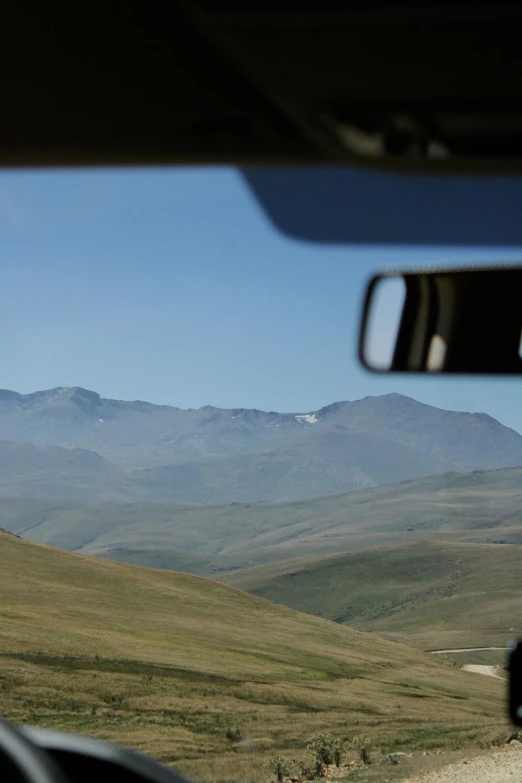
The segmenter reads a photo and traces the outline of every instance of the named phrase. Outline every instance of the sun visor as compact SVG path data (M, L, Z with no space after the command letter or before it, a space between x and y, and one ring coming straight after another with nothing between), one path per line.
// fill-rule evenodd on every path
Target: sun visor
M326 167L242 169L245 180L269 219L280 232L295 239L319 243L377 245L484 246L513 247L522 245L522 223L520 209L522 202L522 177L442 177L389 174L365 168Z

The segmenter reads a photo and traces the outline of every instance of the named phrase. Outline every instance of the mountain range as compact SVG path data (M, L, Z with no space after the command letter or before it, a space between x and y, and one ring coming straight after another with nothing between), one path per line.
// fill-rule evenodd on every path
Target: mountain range
M63 387L27 394L0 389L0 495L28 495L67 500L112 501L155 501L181 503L222 503L290 500L351 491L445 473L522 466L522 436L486 414L445 411L397 394L334 403L312 412L282 413L239 408L225 409L210 406L188 410L140 401L111 400L79 387Z

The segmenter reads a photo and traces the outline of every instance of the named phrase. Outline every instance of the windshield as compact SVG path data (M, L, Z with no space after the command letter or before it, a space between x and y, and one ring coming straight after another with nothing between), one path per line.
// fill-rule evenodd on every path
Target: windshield
M2 387L0 394L0 689L2 714L13 722L90 735L139 749L205 783L338 779L388 781L428 774L446 765L517 745L505 716L505 652L508 641L522 633L518 581L522 536L519 507L522 470L522 423L518 380L371 375L357 363L356 344L365 284L372 273L389 268L519 262L521 249L307 244L284 236L271 225L237 171L202 169L2 173L0 180Z

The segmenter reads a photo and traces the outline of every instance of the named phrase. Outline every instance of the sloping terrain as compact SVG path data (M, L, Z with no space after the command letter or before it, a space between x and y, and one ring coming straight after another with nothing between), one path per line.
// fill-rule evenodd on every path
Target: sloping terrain
M317 415L330 426L339 425L379 435L433 456L475 469L514 466L518 464L520 435L512 429L505 427L489 415L482 413L466 413L444 410L424 404L405 396L393 393L375 397L370 396L357 401L335 403L322 409ZM499 435L503 440L502 445L498 439Z
M125 498L125 480L119 468L94 452L77 448L65 448L53 446L35 446L34 444L0 441L0 494L44 496L60 499L79 499L88 500L101 497L116 500Z
M134 493L139 493L143 499L181 502L224 503L266 500L290 500L361 489L444 472L450 469L453 463L420 453L410 448L376 436L329 431L315 436L312 442L302 436L273 451L261 451L205 462L190 462L182 464L134 471L128 477L132 482Z
M503 726L503 682L462 672L436 656L289 609L197 577L126 566L43 547L0 532L0 681L3 714L12 720L90 734L133 745L206 778L262 780L266 775L262 760L268 752L305 756L304 739L320 730L368 734L375 747L388 749L443 747L482 741Z
M97 500L151 500L164 502L217 503L294 499L346 492L447 472L522 466L522 436L487 415L445 411L396 394L335 403L309 413L296 414L207 407L190 411L138 401L128 402L101 398L98 393L72 386L24 395L0 389L0 449L12 448L12 443L31 444L42 459L47 454L47 472L42 465L35 476L33 454L25 465L21 460L0 479L0 493L5 495L40 494L56 499ZM85 471L80 476L80 463L68 467L66 455L57 455L56 449L83 449ZM105 461L103 481L99 481L102 457ZM92 461L99 460L99 470L93 470Z
M217 569L239 568L296 557L423 541L462 541L471 543L522 544L522 469L444 475L351 493L294 502L216 505L145 503L85 503L32 498L0 497L0 526L35 541L93 554L102 554L140 564L210 575Z
M123 469L93 451L82 449L0 441L0 461L6 468L0 475L0 495L28 495L59 499L107 501L114 500L189 503L222 503L293 499L336 493L340 489L348 491L440 473L449 468L449 463L415 452L411 449L374 437L335 433L327 433L315 440L312 455L309 444L294 442L289 448L278 451L262 451L224 458L132 470Z
M298 559L243 570L219 576L222 581L273 601L363 630L371 631L427 649L459 648L496 645L505 647L509 639L522 636L522 594L519 577L522 558L522 545L501 546L454 543L421 543L411 544L322 557Z

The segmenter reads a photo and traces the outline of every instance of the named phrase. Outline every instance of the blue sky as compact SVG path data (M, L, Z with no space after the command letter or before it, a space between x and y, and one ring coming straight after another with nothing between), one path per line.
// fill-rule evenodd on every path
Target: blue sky
M373 375L360 368L354 355L363 286L372 272L391 265L416 266L423 263L519 260L520 250L396 248L307 245L277 234L236 171L229 169L152 170L2 173L0 177L0 239L3 260L0 311L2 370L0 386L26 393L44 388L79 385L117 399L139 399L186 408L206 405L306 412L334 401L396 391L437 406L461 410L484 411L522 432L522 406L518 405L522 381Z

